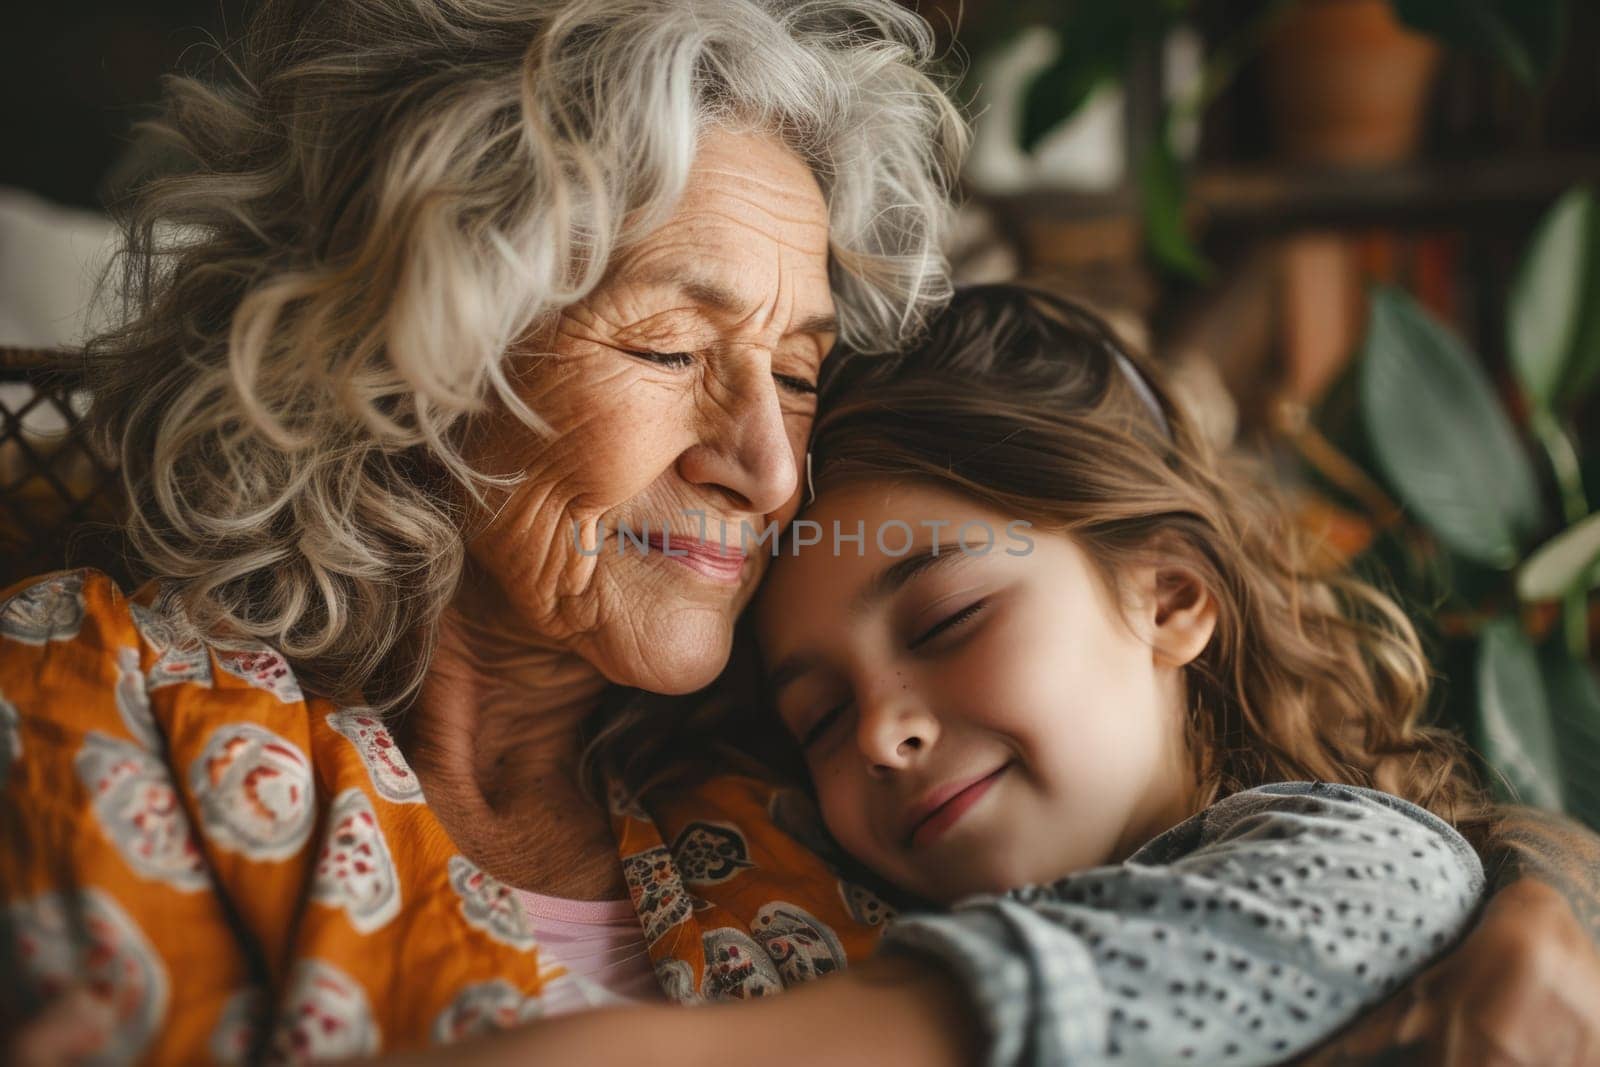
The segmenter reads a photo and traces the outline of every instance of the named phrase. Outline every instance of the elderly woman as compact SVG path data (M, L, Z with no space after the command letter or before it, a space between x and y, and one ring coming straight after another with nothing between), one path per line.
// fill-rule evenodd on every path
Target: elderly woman
M886 0L278 0L261 5L227 87L177 80L160 131L190 164L144 190L130 233L131 318L91 349L98 427L123 464L134 543L152 581L130 596L91 571L47 576L9 592L0 613L0 781L31 846L1 859L27 992L42 1000L85 979L110 1018L67 1039L116 1060L332 1059L455 1042L580 1005L657 997L687 1002L757 996L866 958L887 909L801 844L813 839L784 794L750 776L597 805L581 770L615 774L655 697L700 691L724 670L738 615L761 575L763 552L716 547L721 529L767 531L793 513L819 367L836 341L879 352L906 340L948 290L939 249L965 129L927 72L931 38L918 18ZM1560 847L1594 849L1582 834L1523 815L1492 916L1413 996L1357 1035L1373 1044L1479 1031L1510 1043L1526 1025L1593 1038L1582 981L1593 981L1594 882L1541 864ZM836 1062L955 1063L992 1042L951 977L904 961L870 961L799 995L717 1019L667 1014L638 1036L641 1057L664 1044ZM602 1012L505 1036L580 1058L586 1026ZM1506 986L1481 982L1509 958L1525 972Z

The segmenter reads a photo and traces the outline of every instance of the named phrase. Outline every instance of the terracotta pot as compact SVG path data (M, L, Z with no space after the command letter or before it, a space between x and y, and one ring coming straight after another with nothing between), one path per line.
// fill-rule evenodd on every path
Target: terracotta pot
M1402 161L1413 153L1419 141L1429 90L1440 59L1440 47L1427 37L1411 32L1399 23L1388 0L1304 0L1275 26L1267 39L1263 59L1266 88L1280 146L1291 160L1327 165L1372 166Z

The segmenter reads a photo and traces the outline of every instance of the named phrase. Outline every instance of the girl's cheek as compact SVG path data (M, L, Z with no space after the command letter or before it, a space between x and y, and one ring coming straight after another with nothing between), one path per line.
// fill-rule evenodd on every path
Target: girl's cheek
M842 790L841 776L838 769L825 763L819 763L812 767L812 779L817 795L819 809L825 823L832 834L837 837L843 816L848 809L841 794Z
M932 681L932 691L939 693L941 707L960 716L975 725L1004 730L1012 717L1008 710L1019 684L1026 688L1028 674L1037 666L1017 657L1017 641L1008 632L1004 620L997 619L986 625L940 665Z
M849 779L847 769L835 767L833 771L814 777L823 822L831 835L847 852L860 857L870 844L869 815L865 807L865 798Z

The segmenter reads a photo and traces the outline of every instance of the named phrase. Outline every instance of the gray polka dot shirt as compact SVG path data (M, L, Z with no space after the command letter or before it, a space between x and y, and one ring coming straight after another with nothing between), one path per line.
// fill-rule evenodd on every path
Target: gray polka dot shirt
M1076 872L1052 884L963 900L949 913L905 916L886 932L883 951L930 954L946 962L966 988L989 1035L990 1067L1030 1064L1265 1064L1278 1062L1312 1049L1449 947L1470 922L1485 887L1481 863L1465 840L1447 824L1413 804L1373 790L1320 783L1281 783L1234 794L1146 844L1122 865Z

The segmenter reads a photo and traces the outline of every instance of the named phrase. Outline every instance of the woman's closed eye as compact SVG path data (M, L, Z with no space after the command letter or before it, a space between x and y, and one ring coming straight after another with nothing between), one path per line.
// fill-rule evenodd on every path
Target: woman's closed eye
M649 350L623 349L625 353L638 359L660 366L672 368L680 368L688 366L692 363L694 358L691 353L681 352L661 352Z
M952 640L966 627L968 623L981 613L987 603L981 599L948 615L913 638L907 645L908 650L917 650L937 646L932 644L945 635L950 635Z
M690 352L667 352L650 350L625 348L621 350L628 355L648 363L670 369L682 369L693 364L695 356ZM802 396L814 396L818 392L815 382L802 377L773 371L772 377L785 391Z
M772 376L781 387L797 395L810 396L815 396L817 392L817 386L815 382L796 376L774 372Z

